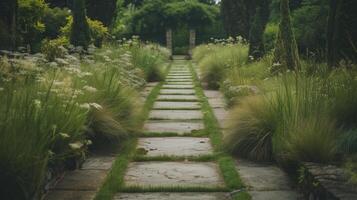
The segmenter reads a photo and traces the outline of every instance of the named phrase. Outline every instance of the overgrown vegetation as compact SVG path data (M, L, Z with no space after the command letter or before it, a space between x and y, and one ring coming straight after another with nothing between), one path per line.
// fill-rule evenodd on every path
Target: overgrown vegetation
M135 39L112 46L107 46L100 50L96 50L92 57L86 57L81 60L77 57L66 54L62 60L56 60L56 64L31 60L9 60L2 57L0 65L0 92L1 100L0 128L1 132L0 139L1 180L4 186L1 190L2 197L10 199L28 199L40 197L42 189L48 178L48 173L54 176L61 172L61 168L75 169L86 156L87 150L96 151L110 147L116 149L118 145L130 138L139 124L140 116L139 112L141 106L137 93L146 82L145 78L154 70L162 71L160 67L167 58L166 51L153 45L146 46ZM151 60L141 60L132 54L139 52L143 55L152 56ZM147 47L150 51L146 51Z

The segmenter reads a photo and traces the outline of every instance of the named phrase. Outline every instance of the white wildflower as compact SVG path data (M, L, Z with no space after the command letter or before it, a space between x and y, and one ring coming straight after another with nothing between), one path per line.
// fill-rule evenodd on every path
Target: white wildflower
M78 141L77 142L71 143L69 145L71 149L76 150L81 149L83 147L83 143L82 143Z
M79 107L85 109L89 109L90 108L90 104L86 103L82 103L84 104L79 105Z
M91 103L89 104L92 108L93 107L98 110L100 110L104 108L100 105L96 103Z
M86 91L93 93L97 91L97 89L93 87L89 86L85 86L82 88Z
M70 136L66 133L59 133L59 135L63 138L70 138Z
M4 88L0 87L0 91L4 91Z

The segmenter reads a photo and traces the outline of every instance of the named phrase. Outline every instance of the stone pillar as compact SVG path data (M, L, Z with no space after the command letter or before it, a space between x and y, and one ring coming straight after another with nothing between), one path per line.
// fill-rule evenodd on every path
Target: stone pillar
M196 30L194 29L190 29L189 34L190 34L189 41L189 57L192 58L192 52L195 47L196 43Z
M173 43L172 38L172 29L167 29L166 32L166 46L170 51L170 56L172 56L172 43L173 45L172 41Z

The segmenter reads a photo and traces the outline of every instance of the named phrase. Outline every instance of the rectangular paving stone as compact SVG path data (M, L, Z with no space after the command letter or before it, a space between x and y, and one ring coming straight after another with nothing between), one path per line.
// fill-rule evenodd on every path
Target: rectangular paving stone
M249 190L260 191L283 190L291 190L291 183L287 174L276 166L268 164L262 164L256 163L249 161L239 159L236 166L244 183L246 184Z
M216 90L204 90L204 93L207 98L222 98L223 100L223 96L221 92Z
M195 95L159 95L157 99L159 101L198 101L198 97Z
M191 81L189 82L167 82L166 85L193 85L193 82Z
M76 171L71 171L65 174L64 178L53 188L51 189L56 190L81 190L79 191L88 190L92 190L96 191L102 184L105 178L106 178L107 172L106 170L74 170Z
M165 78L170 79L192 79L192 76L188 75L169 75Z
M168 76L192 76L192 73L189 71L170 71L168 74Z
M126 186L132 186L153 187L157 186L162 187L172 187L176 186L195 187L224 187L224 183L222 178L219 172L217 164L209 162L140 162L134 162L130 163L128 169L124 178Z
M140 138L138 144L138 149L145 149L147 152L146 156L191 156L208 155L213 153L212 145L209 138L185 137L155 137L153 138Z
M227 128L229 119L230 119L229 113L226 109L222 108L213 108L213 111L216 118L221 128Z
M202 119L203 117L201 110L152 110L149 115L149 119L154 120L154 119L167 120L191 120Z
M195 90L193 89L161 89L160 92L160 94L170 94L168 95L172 94L189 95L195 94Z
M60 190L56 190L54 191L50 191L47 196L46 194L45 200L90 200L94 199L96 195L96 191L74 191Z
M154 103L153 109L200 109L201 107L200 103L198 102L180 102L158 101Z
M192 82L193 79L191 78L188 78L184 79L166 79L166 82Z
M205 193L194 192L190 193L121 193L114 196L114 200L230 200L226 198L228 194L224 193Z
M209 98L208 101L209 103L212 108L225 108L226 106L226 105L225 101L221 98Z
M110 170L114 161L115 161L115 157L109 156L98 156L94 157L91 157L87 159L86 160L83 164L81 168L83 170Z
M144 126L144 130L147 132L160 133L179 133L177 134L191 133L192 131L196 131L204 129L204 125L203 125L202 121L189 122L169 121L161 121L155 120L157 121L147 121Z
M303 199L297 193L297 192L290 190L286 190L284 191L249 191L250 196L251 194L252 200L294 200Z
M192 85L168 85L166 84L161 87L164 89L192 89L195 87Z

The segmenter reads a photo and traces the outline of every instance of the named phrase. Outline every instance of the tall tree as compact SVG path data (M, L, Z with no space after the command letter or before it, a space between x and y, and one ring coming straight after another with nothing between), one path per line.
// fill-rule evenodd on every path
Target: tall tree
M81 46L85 48L87 48L89 44L90 40L90 32L88 23L86 19L86 17L85 0L74 0L72 12L73 12L73 22L71 30L70 39L71 44L75 45L76 46Z
M102 22L107 26L110 26L114 17L116 9L116 0L87 0L87 4L86 6L87 10L87 14L89 18L101 21Z
M327 37L327 60L330 67L336 67L339 61L343 59L350 60L357 62L357 14L354 9L357 7L357 1L353 0L330 0L330 7L328 20Z
M292 29L290 13L289 4L289 0L281 0L280 10L281 14L281 20L279 26L279 30L274 54L273 63L279 63L281 68L278 69L274 68L272 70L286 69L297 70L300 68L300 63L297 46L294 34Z
M239 35L247 39L249 38L250 20L250 11L249 7L248 0L222 0L221 3L221 11L223 19L224 27L226 31L227 35L232 36L234 37Z
M249 55L253 57L254 58L261 58L264 54L265 50L264 49L264 44L263 37L265 29L269 19L270 14L270 10L269 8L271 1L272 0L262 0L258 2L255 14L252 25L250 26L249 39Z
M0 3L0 49L14 49L16 45L16 28L17 14L18 4L17 0L1 0Z

